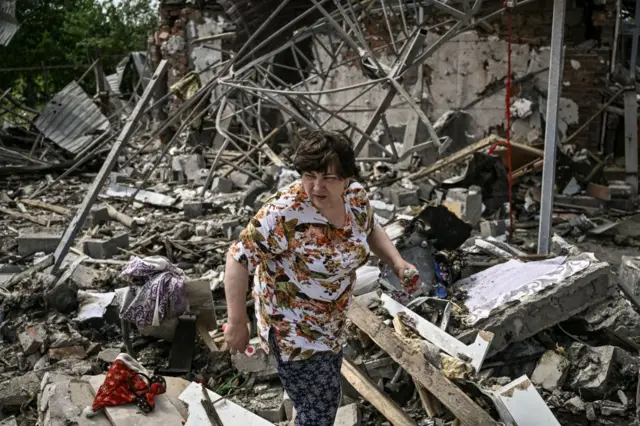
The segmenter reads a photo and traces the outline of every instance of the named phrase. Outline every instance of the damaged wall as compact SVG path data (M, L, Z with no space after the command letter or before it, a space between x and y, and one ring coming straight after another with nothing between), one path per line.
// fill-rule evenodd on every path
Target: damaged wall
M464 146L491 133L505 134L504 85L507 69L508 16L502 15L487 26L462 34L446 43L427 60L424 67L423 108L433 123L447 111L464 109L465 113L455 123L454 148ZM606 4L601 0L579 0L568 4L565 35L566 47L560 115L561 139L576 130L597 110L609 58L609 47L613 34L615 4L610 1ZM521 98L513 115L512 133L515 140L529 144L542 143L548 72L541 72L530 78L523 77L548 68L553 0L541 0L512 10L512 79L524 79L513 87L513 102ZM169 59L170 65L169 86L191 70L199 71L221 59L225 48L224 38L211 41L211 37L225 32L225 23L220 6L214 1L208 0L197 5L167 0L160 5L161 25L153 40L157 58ZM379 84L365 95L353 102L341 116L364 128L387 90ZM345 65L330 74L323 88L335 89L368 81L359 67ZM401 141L410 107L397 96L386 115L395 139ZM597 148L599 144L600 120L595 120L573 141L580 147ZM335 111L357 96L361 89L321 96L320 103ZM326 69L333 59L323 48L316 45L314 59L319 69ZM479 16L498 10L502 1L486 0ZM380 62L389 65L395 60L395 55L380 53ZM328 127L344 129L344 123L334 119ZM429 32L427 46L439 38L438 34ZM323 84L319 78L308 90L318 90ZM329 38L321 35L314 42L328 44ZM426 9L432 20L442 20L432 10ZM413 81L410 74L405 85L412 92ZM418 141L428 139L424 127L419 135ZM203 82L211 78L214 73L202 73ZM197 40L204 37L210 38L204 43ZM372 34L371 43L380 38ZM376 134L383 135L381 124ZM439 32L448 28L441 26Z

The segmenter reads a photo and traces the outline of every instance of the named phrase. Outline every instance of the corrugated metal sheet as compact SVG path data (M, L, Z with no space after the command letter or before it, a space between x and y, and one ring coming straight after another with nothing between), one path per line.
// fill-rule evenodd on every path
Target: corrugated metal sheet
M55 95L40 114L35 121L36 127L48 138L62 148L74 154L80 152L94 137L96 133L100 133L110 127L107 119L89 97L77 83L73 81Z
M107 76L107 81L109 85L111 92L119 96L122 95L122 83L126 69L131 63L138 76L142 81L140 90L144 90L149 82L152 75L147 62L147 56L146 52L132 52L118 63L116 70L116 73Z
M151 70L149 68L147 60L147 56L146 52L132 52L130 56L137 71L138 75L142 79L141 88L143 91L149 82L152 76Z
M16 0L0 0L0 45L8 45L11 40L20 27L18 22L15 17L15 10Z

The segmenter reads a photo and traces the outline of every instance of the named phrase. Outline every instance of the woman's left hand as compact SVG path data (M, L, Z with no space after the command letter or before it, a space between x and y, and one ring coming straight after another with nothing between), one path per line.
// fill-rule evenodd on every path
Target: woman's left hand
M404 279L404 274L406 270L417 270L417 268L413 265L407 262L403 259L402 259L393 265L393 269L394 273L399 279L401 281L405 280Z

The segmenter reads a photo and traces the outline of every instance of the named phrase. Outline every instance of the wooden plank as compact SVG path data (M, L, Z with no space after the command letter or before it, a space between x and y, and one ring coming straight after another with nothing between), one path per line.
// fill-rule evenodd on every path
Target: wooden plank
M447 166L461 161L474 153L492 145L497 142L503 140L495 135L491 135L450 155L408 176L409 181L425 177Z
M2 213L18 218L24 219L32 222L41 226L47 226L47 222L31 215L19 212L17 212L13 210L0 207L0 213Z
M410 417L391 399L387 396L364 374L348 359L344 358L341 370L342 376L370 403L394 426L417 426L416 422Z
M62 206L58 206L50 204L45 202L34 200L25 199L21 199L20 202L24 204L29 206L51 211L55 213L62 215L67 216L71 215L72 210Z
M479 332L474 343L466 345L437 326L426 320L419 315L397 302L384 293L379 297L383 307L388 311L390 315L395 317L398 313L402 312L415 322L415 328L419 335L435 345L450 355L461 359L468 362L474 367L476 371L480 371L483 362L487 355L491 343L494 337L494 333L483 331Z
M212 402L218 414L220 419L225 426L273 426L273 424L255 414L207 389L208 395ZM189 416L184 426L202 426L210 424L209 418L201 402L203 400L202 393L202 385L194 382L192 382L188 388L180 395L179 400L187 404L189 409ZM163 426L169 426L169 424L163 422Z
M437 416L433 401L433 396L427 391L425 387L420 384L416 379L412 377L415 386L424 409L428 416L433 419ZM399 316L395 315L393 319L393 325L396 332L401 336L407 338L407 328L401 321Z
M55 261L53 271L54 275L58 270L74 241L78 233L84 224L92 206L97 198L102 187L107 180L121 153L136 129L135 125L142 115L155 87L158 83L160 76L167 71L167 60L162 60L156 70L151 80L119 134L96 177L87 192L73 219L68 226L55 252Z
M184 420L169 398L166 394L156 395L154 399L156 405L153 411L145 415L139 412L135 404L131 404L120 406L106 408L105 413L114 426L154 426L158 424L165 426L182 426ZM105 380L105 375L92 376L89 382L91 385L93 392L96 393Z
M499 426L497 422L442 373L426 361L420 353L416 353L410 348L379 318L357 300L354 300L348 313L348 318L365 333L379 346L389 354L394 360L444 404L465 426Z
M277 166L282 167L286 167L286 165L284 161L267 145L269 144L264 144L261 149L264 154Z

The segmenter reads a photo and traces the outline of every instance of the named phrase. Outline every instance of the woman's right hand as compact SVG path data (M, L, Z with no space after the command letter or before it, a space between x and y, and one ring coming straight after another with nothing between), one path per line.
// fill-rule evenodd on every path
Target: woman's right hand
M232 354L239 353L244 353L244 352L249 344L249 332L247 324L232 324L228 323L225 324L224 335L225 340L228 345L230 350Z

